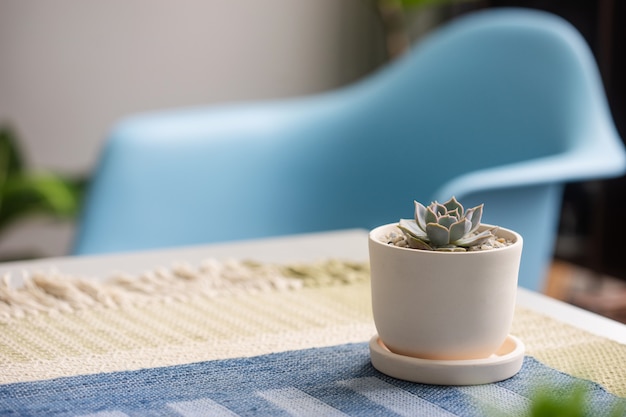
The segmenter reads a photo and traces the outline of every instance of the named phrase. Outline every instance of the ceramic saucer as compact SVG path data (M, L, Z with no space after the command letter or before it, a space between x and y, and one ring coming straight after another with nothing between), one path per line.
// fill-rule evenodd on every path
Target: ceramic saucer
M525 347L521 340L510 334L497 352L489 357L482 359L460 360L431 360L405 356L393 353L387 348L377 335L371 338L369 345L372 364L377 370L392 377L413 382L441 385L474 385L490 383L500 381L513 376L520 370L524 359Z

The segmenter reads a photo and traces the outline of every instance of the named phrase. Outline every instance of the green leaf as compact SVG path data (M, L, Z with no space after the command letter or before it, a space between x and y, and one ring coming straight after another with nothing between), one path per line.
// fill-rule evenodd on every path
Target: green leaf
M448 212L451 212L456 210L458 217L463 216L464 210L463 206L458 202L454 196L444 203L443 204L446 208Z
M424 231L425 232L427 222L426 219L427 210L425 206L422 204L416 201L414 201L415 207L415 218L416 222L420 229Z
M427 207L426 212L424 217L424 221L426 225L426 226L431 223L437 223L437 219L438 217L437 215L433 209L433 205L431 205ZM424 227L424 230L426 230L426 227Z
M409 235L416 238L424 240L425 239L427 240L426 232L420 229L416 222L417 221L406 219L400 219L398 226L405 234L405 235Z
M462 219L455 223L450 226L450 241L455 242L462 238L469 233L472 225L470 221L466 219Z
M39 214L61 218L72 218L77 215L87 183L86 179L71 179L48 172L32 172L26 168L18 146L18 138L13 129L3 124L0 128L0 231L18 219L34 214Z
M427 226L427 233L432 246L443 246L449 244L450 238L449 230L445 227L441 225L434 223L429 223Z
M7 178L20 172L23 168L23 164L20 151L17 145L18 140L14 130L7 126L0 126L0 188Z
M447 210L445 206L437 202L434 202L428 207L431 208L433 212L437 215L437 217L444 215L447 213Z
M495 227L484 231L478 234L467 237L460 239L455 242L456 245L466 247L478 245L483 243L495 236L495 234L499 227Z
M570 387L567 389L550 389L546 387L538 390L535 395L530 409L529 416L536 417L586 417L585 407L586 395L586 391L582 385L578 386Z
M445 227L446 229L450 229L451 226L459 220L455 217L450 215L445 215L440 217L437 221L437 225L438 224Z
M482 216L484 204L480 204L480 205L473 208L467 210L466 215L466 219L470 220L472 225L471 229L470 229L469 233L476 231L479 227L481 223Z
M76 216L79 210L83 192L84 185L79 182L67 180L50 173L38 173L34 174L26 174L14 175L7 179L2 190L2 205L0 209L0 229L19 218L34 214L42 214L59 218L72 218Z
M450 246L438 247L434 250L436 251L443 252L465 252L467 251L465 248L457 246L451 245Z

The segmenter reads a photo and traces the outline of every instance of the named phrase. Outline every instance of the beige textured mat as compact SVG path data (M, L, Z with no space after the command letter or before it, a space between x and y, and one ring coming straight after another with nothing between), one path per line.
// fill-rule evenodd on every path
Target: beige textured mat
M38 380L56 377L163 366L218 359L258 355L273 352L367 341L376 332L372 321L370 301L369 273L366 265L333 260L307 265L266 265L248 262L223 262L209 261L197 268L186 266L153 272L140 277L116 277L104 283L96 283L65 276L32 276L21 288L13 288L8 277L0 288L0 383ZM601 338L528 310L517 308L512 333L524 340L529 354L548 365L564 372L596 381L615 394L626 397L626 346Z

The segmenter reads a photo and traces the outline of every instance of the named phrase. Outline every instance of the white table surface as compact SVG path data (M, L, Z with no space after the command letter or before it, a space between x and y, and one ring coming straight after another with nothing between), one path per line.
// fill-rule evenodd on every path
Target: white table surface
M64 273L98 279L105 279L119 272L136 274L159 267L168 267L178 262L196 264L207 258L224 259L231 258L256 260L266 262L284 262L315 261L331 257L348 260L364 261L368 260L367 239L367 231L358 229L341 231L318 233L256 240L156 250L129 253L71 257L49 258L23 262L0 263L0 276L10 275L13 282L18 285L25 271L45 272L54 270ZM620 323L546 296L520 287L517 300L518 305L549 316L592 333L626 344L626 325Z

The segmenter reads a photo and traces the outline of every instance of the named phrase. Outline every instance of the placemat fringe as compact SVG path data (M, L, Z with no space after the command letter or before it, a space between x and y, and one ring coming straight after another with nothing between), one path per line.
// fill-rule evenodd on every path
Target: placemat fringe
M9 274L4 275L0 283L0 323L6 323L12 320L35 314L75 311L94 308L115 308L131 305L136 306L171 300L183 301L198 295L212 297L224 295L248 294L269 291L287 291L310 287L353 283L369 279L369 267L367 263L332 259L311 263L289 264L284 265L232 259L223 260L207 259L195 267L187 263L178 263L170 268L161 267L136 275L121 273L104 280L91 279L64 274L58 271L25 271L19 287Z

